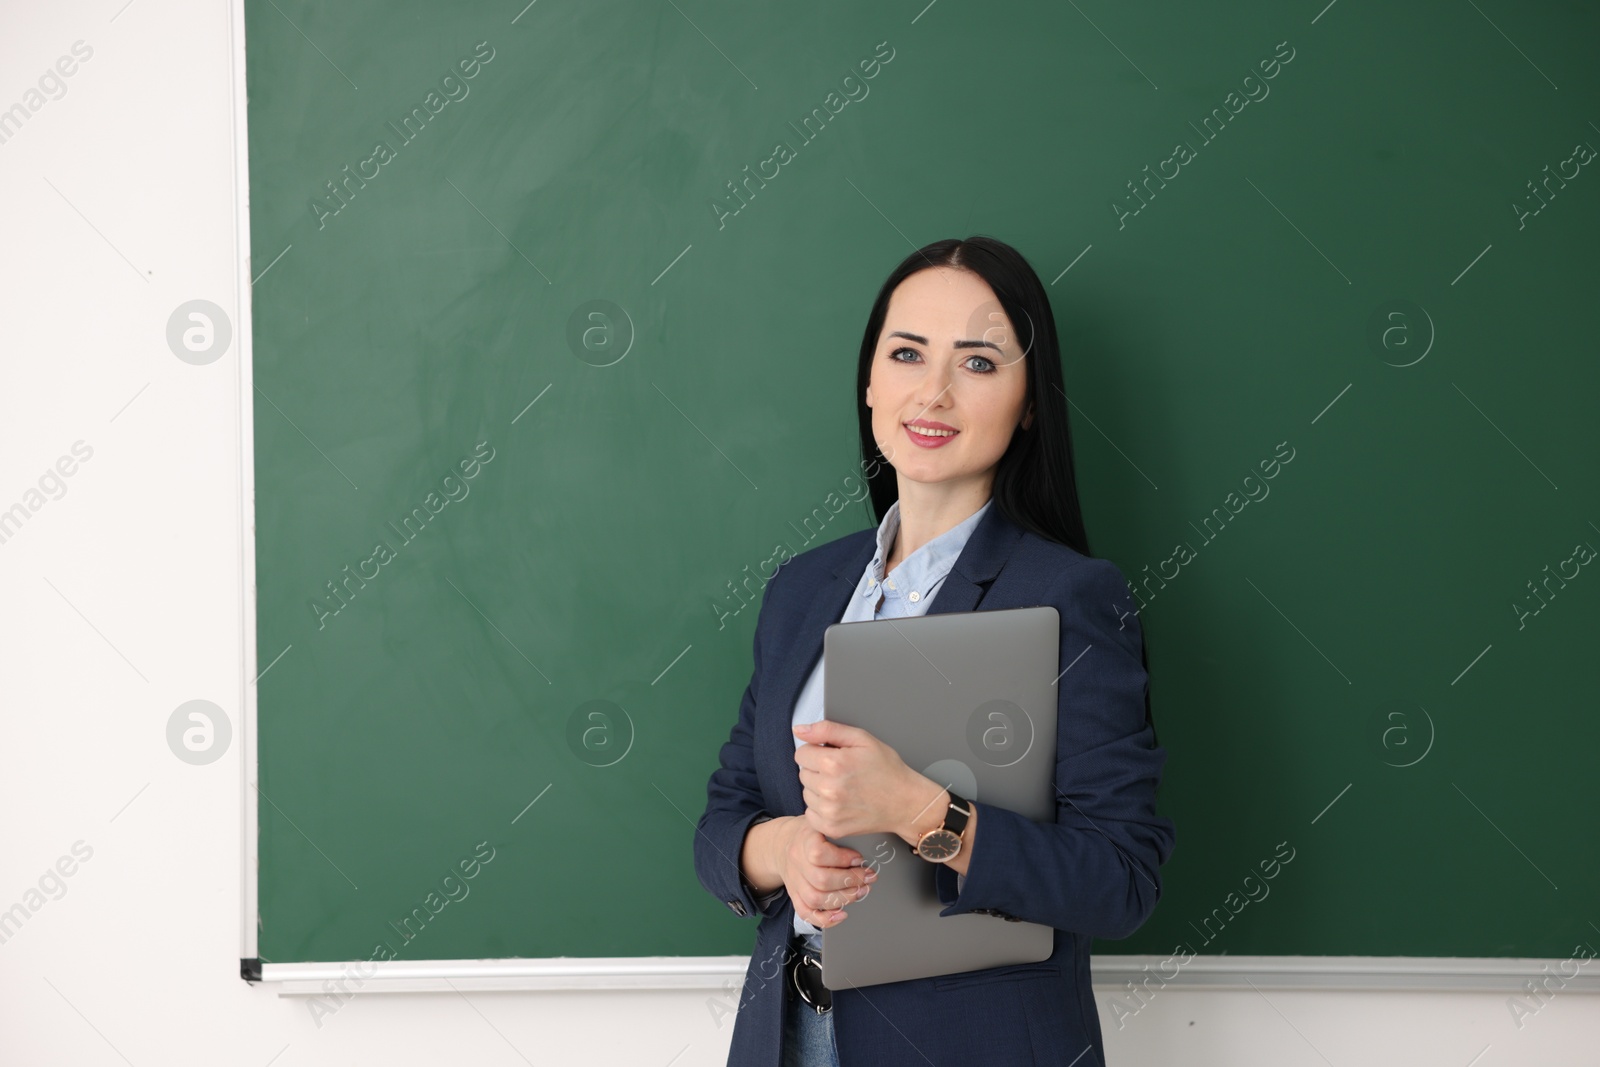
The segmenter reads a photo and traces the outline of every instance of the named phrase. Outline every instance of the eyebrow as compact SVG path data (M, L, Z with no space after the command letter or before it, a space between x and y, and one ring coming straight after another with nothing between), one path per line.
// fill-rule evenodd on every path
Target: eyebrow
M1003 355L1003 351L996 344L982 340L959 340L954 343L955 349L988 348ZM901 331L894 331L887 336L904 338L925 346L929 343L925 337Z

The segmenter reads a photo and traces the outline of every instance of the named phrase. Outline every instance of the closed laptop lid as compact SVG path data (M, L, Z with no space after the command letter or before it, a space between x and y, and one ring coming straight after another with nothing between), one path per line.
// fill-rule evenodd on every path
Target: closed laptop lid
M824 718L863 728L895 749L909 766L965 798L1006 808L1039 822L1054 822L1060 616L1053 606L1016 609L947 613L831 625L824 634ZM858 850L879 875L866 899L848 904L846 921L822 932L823 983L832 990L1047 959L1053 951L1053 927L983 914L945 916L934 885L935 864L921 858L895 833L872 833L838 838L835 843ZM937 824L931 810L923 819L927 829Z

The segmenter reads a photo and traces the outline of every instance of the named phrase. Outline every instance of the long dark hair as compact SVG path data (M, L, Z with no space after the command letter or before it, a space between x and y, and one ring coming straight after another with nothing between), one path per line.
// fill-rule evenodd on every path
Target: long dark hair
M900 283L916 272L941 266L970 271L983 279L996 296L1025 355L1026 393L1023 410L1031 403L1034 415L1027 430L1019 426L998 464L992 492L994 504L1017 525L1046 539L1067 545L1086 556L1091 555L1078 494L1058 338L1048 294L1030 263L1012 246L989 236L975 235L964 240L946 239L930 243L905 258L888 276L873 303L863 335L858 364L857 401L861 449L875 520L878 524L898 498L897 474L876 444L865 396L889 300ZM1160 744L1155 736L1148 684L1145 691L1146 722L1151 725L1153 742ZM1148 647L1141 640L1141 659L1148 675Z
M964 269L981 277L997 297L1024 354L1027 389L1023 410L1032 404L1033 414L1029 429L1018 428L998 464L992 492L995 505L1016 524L1044 538L1067 545L1086 556L1091 554L1079 502L1057 334L1049 300L1039 278L1024 257L1007 243L980 234L964 240L948 239L932 243L907 256L886 278L871 309L861 343L857 391L863 471L871 471L868 480L875 522L879 522L898 498L897 474L876 444L865 395L889 300L897 286L913 273L936 267Z

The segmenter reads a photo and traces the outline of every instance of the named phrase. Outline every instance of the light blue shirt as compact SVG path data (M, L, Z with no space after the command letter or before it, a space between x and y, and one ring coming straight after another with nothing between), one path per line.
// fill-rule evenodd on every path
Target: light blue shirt
M877 550L861 576L839 622L845 623L924 616L971 534L993 502L992 497L977 512L914 551L886 576L883 564L892 551L899 529L899 503L898 499L884 516L877 533ZM802 689L793 710L793 726L824 719L824 658L820 658ZM795 913L793 927L796 933L805 937L814 949L820 949L820 929ZM795 736L796 749L806 742Z

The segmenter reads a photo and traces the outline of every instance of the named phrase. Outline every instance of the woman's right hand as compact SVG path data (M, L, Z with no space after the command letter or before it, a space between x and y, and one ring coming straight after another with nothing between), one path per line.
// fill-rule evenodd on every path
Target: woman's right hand
M832 843L802 817L788 817L774 838L773 867L778 870L798 915L820 929L837 925L847 917L844 907L866 896L877 877L877 870L864 865L859 851Z

